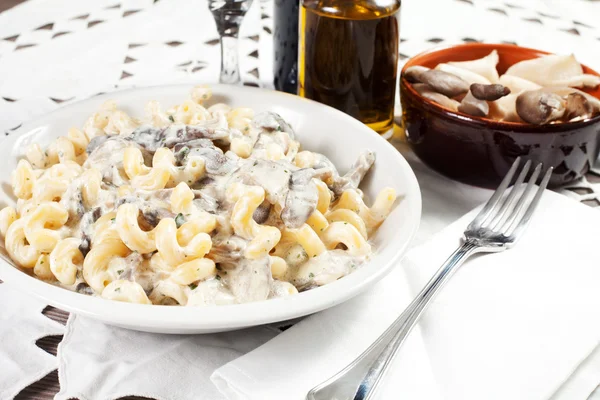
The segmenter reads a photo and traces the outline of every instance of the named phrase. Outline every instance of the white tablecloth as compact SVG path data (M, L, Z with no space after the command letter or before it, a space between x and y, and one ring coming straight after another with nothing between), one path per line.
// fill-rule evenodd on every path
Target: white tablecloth
M179 83L215 82L218 78L219 50L215 25L204 0L31 0L0 15L0 131L8 135L23 122L69 103L95 95L127 87ZM600 25L600 2L589 0L404 0L402 9L401 56L403 60L433 46L477 40L491 42L503 41L560 53L573 53L582 62L600 71ZM421 163L401 140L395 140L395 144L413 166L423 192L423 219L415 244L421 243L487 198L490 192L451 181L437 174ZM242 28L240 49L242 78L245 84L272 87L272 0L255 0ZM592 189L592 193L568 191L570 196L583 200L598 198L597 184L584 179L576 186ZM48 369L48 360L45 356L39 370Z

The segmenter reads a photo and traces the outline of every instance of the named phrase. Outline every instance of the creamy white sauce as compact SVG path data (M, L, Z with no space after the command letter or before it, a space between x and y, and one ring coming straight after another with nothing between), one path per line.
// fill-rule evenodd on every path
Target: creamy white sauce
M102 174L102 185L96 206L87 208L83 205L81 190L86 183L84 178L77 178L71 182L61 201L70 216L64 235L81 239L81 249L84 254L89 251L94 232L94 223L102 215L116 210L123 203L135 203L141 211L140 221L150 230L163 218L177 216L169 210L172 188L155 191L136 190L124 195L117 194L119 186L132 184L123 170L123 155L126 148L134 146L142 151L146 165L151 166L152 155L160 146L173 149L179 168L184 168L189 157L199 157L205 162L206 174L188 186L194 190L196 212L205 211L217 216L217 228L211 233L212 247L207 257L215 261L218 267L217 276L191 285L184 290L189 305L216 305L248 302L289 295L291 290L290 283L300 291L329 283L350 273L366 261L366 257L356 257L341 249L330 250L310 259L300 245L291 246L284 258L288 266L285 276L275 280L271 273L271 261L269 256L253 260L245 259L244 254L249 241L234 234L230 222L233 205L227 200L226 189L235 182L262 187L265 191L265 201L253 216L258 223L285 229L296 229L304 225L317 206L318 193L314 178L330 181L330 189L337 194L349 189L358 190L358 185L374 161L374 155L366 151L343 178L326 157L316 153L316 162L313 168L300 169L292 161L299 146L289 125L276 114L264 113L255 116L249 134L242 134L238 129L229 129L223 112L215 112L213 119L200 126L173 124L165 127L141 126L129 134L95 138L89 146L89 155L82 169L95 168ZM169 272L153 269L150 265L151 254L134 253L125 258L114 258L109 264L108 273L112 280L123 279L137 282L152 300L155 288L169 276ZM228 149L232 140L241 137L254 145L249 158L241 158ZM267 148L274 144L281 148L286 157L275 161L267 159ZM89 294L89 289L79 272L77 281L70 289ZM194 218L193 214L178 216L183 222ZM163 297L159 304L172 304L174 300Z

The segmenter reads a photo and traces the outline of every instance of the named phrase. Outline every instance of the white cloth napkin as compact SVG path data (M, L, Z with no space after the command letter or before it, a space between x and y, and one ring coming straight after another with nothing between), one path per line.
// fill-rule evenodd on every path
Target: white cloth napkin
M548 399L600 342L600 320L597 316L600 308L600 268L598 264L597 246L600 235L600 213L555 193L546 192L527 232L514 248L501 253L478 256L466 264L439 295L421 322L423 337L437 382L446 399ZM474 211L450 226L425 245L411 252L403 263L414 295L430 277L456 246L461 233L474 215ZM593 386L583 392L591 393L597 383L597 378Z
M381 399L397 398L418 399L548 399L600 342L600 320L596 317L600 304L600 268L597 264L596 246L600 233L600 213L553 192L546 192L530 227L518 245L507 252L479 256L466 263L434 302L400 353L380 395ZM400 312L459 243L462 232L475 214L475 210L454 223L408 255L403 264L367 294L338 307L311 317L264 345L216 371L212 379L229 399L302 399L308 389L330 376L358 355ZM403 272L407 273L411 289L409 295ZM427 350L427 357L422 352L421 336ZM433 368L433 376L429 375L428 364Z
M589 356L575 369L573 373L565 382L550 398L550 400L568 400L577 399L600 400L600 389L595 389L599 386L600 368L600 343Z
M195 335L169 335L138 332L110 326L87 318L71 315L65 336L58 349L60 390L55 400L79 399L110 400L132 395L164 400L219 400L224 398L211 383L209 377L214 370L265 343L280 332L268 326L217 334Z
M26 386L40 379L57 368L58 364L55 357L36 346L36 340L49 335L59 335L64 333L64 327L58 323L46 317L42 314L45 304L31 296L17 291L6 284L0 284L0 399L11 399L15 396Z
M217 370L211 378L215 384L229 400L303 400L311 388L328 378L348 364L370 345L402 311L411 300L402 268L396 268L388 277L366 293L336 307L311 316L290 328L266 344ZM407 399L420 399L437 400L442 398L437 391L418 327L413 332L401 354L394 364L392 372L379 393L378 399L396 399L400 393Z

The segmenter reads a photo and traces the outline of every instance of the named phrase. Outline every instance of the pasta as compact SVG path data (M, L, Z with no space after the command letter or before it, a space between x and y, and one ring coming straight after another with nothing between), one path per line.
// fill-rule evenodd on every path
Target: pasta
M37 143L30 146L11 177L17 204L0 209L0 236L4 238L7 252L17 265L30 270L40 279L71 290L112 300L143 304L195 306L230 304L288 296L337 280L365 263L373 252L368 239L390 213L397 197L394 189L384 188L369 207L358 185L376 160L373 153L365 151L343 176L325 155L301 149L291 127L275 112L256 113L250 108L232 108L225 104L207 105L213 93L209 87L197 86L186 101L165 111L154 101L147 103L143 120L130 117L109 100L78 129L73 128L44 149Z

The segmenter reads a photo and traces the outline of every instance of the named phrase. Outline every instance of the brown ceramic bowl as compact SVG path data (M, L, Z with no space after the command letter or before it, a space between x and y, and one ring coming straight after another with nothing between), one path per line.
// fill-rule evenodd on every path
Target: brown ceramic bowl
M403 75L408 67L418 65L433 68L441 62L472 60L486 56L494 49L498 51L500 60L498 70L501 75L512 65L520 61L535 58L549 53L543 51L505 44L470 43L425 52L410 59L403 68L400 81L400 91L403 114L403 122L408 141L415 152L424 162L448 177L482 187L496 187L517 156L555 168L550 184L555 187L575 180L587 172L596 159L600 150L600 116L584 121L539 126L517 122L501 122L454 112L420 96ZM600 99L600 87L586 92ZM584 73L598 75L600 74L583 65Z

